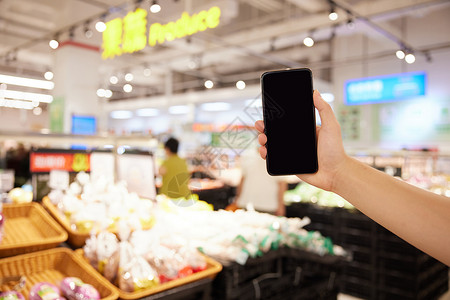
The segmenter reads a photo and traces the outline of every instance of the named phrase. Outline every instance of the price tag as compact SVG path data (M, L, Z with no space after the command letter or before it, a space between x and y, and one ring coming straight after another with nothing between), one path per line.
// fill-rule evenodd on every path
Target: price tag
M53 189L64 190L68 188L69 184L69 173L68 171L56 170L52 170L49 174L49 179L48 186Z

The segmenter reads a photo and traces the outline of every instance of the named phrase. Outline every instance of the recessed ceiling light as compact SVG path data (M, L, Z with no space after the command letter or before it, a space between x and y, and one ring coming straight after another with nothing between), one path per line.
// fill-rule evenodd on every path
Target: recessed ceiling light
M137 116L146 117L155 116L159 115L159 110L154 108L144 108L136 110L136 114Z
M240 90L241 90L245 89L246 85L244 81L240 80L236 82L236 87Z
M111 111L110 116L114 119L128 119L132 117L133 115L131 111L123 110L118 110L116 111Z
M7 84L15 85L20 86L36 88L51 90L54 88L54 83L46 80L42 80L27 78L0 74L0 82Z
M185 105L178 105L176 106L172 106L168 109L170 114L185 114L189 112L190 110L189 106Z
M129 93L133 90L133 88L131 84L125 84L123 87L124 92Z
M212 112L217 111L225 111L230 109L231 108L231 104L226 102L211 102L209 103L204 103L200 105L201 109L205 111L208 111Z

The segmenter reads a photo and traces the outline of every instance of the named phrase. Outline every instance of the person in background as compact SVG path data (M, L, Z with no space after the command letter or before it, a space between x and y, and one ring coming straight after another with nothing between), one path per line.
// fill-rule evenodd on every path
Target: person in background
M237 189L236 196L234 203L238 208L247 208L248 205L252 205L256 211L269 213L279 216L285 216L284 193L287 189L287 183L285 182L283 177L273 177L267 174L265 170L265 163L256 155L243 156L241 167L242 171L242 175L240 183Z
M171 137L166 141L164 146L166 154L166 158L163 162L159 169L159 173L162 177L162 185L160 191L160 193L165 195L171 198L179 198L181 197L188 198L191 193L189 189L188 184L190 176L187 166L186 161L178 156L179 141L176 139Z
M416 187L377 170L348 156L345 152L342 140L340 126L329 104L323 100L318 91L314 91L314 105L319 112L322 123L317 129L318 172L311 174L302 174L296 175L302 180L317 187L333 192L341 196L351 203L362 212L375 221L414 246L450 266L450 198L433 193ZM260 133L258 139L261 146L259 150L262 158L266 159L267 151L265 145L268 137L264 134L264 125L263 121L256 121L255 126ZM288 132L296 129L286 128Z
M30 152L25 147L23 143L18 143L17 148L7 152L6 169L13 169L15 178L14 187L20 187L27 183L31 179L30 166Z

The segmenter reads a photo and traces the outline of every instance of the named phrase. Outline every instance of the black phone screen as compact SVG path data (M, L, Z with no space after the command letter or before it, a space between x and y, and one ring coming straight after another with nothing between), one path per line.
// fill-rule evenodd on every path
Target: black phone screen
M314 173L318 170L316 139L315 108L313 102L312 72L306 68L296 69L266 72L261 77L263 111L263 115L265 127L265 133L268 139L266 146L267 150L267 170L270 175L286 175L310 173Z

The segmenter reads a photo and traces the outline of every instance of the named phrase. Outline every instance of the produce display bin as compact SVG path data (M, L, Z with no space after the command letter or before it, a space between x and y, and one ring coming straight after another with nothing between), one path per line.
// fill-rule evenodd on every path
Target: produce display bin
M1 279L0 290L4 291L11 290L11 287L5 279L9 277L25 276L26 282L24 289L20 291L24 296L28 295L31 288L36 284L40 282L49 282L58 286L65 277L79 277L83 282L88 283L95 287L100 294L102 300L112 300L117 299L119 295L112 284L101 276L87 263L70 249L64 248L54 248L56 249L47 250L0 259L0 269Z
M224 269L216 278L213 283L213 299L231 300L240 299L335 299L340 289L339 283L345 258L329 255L322 256L304 250L287 248L280 249L266 253L261 257L249 259L245 265L234 263L224 265Z
M287 207L287 215L291 217L300 217L309 216L312 222L305 228L312 230L328 229L333 242L341 246L352 254L352 260L345 263L343 270L342 283L342 292L347 294L366 299L434 299L445 293L448 289L448 267L403 240L371 219L355 209L335 208L323 207L310 203L296 203ZM330 211L334 211L331 217ZM336 227L331 229L331 225Z
M213 283L213 299L242 299L245 290L254 290L254 283L267 277L272 278L279 278L282 274L282 263L283 253L282 248L278 250L265 253L262 257L252 258L248 259L245 265L241 265L237 263L231 263L223 266L223 270L216 278Z
M67 238L67 233L59 225L38 203L32 202L33 203L15 204L7 204L3 205L3 213L5 218L4 233L3 239L0 243L0 257L5 257L32 252L53 248L64 242Z
M175 288L181 288L186 285L197 281L209 278L211 280L215 278L218 273L222 270L222 265L214 260L204 255L207 263L207 268L203 270L183 278L177 279L164 283L163 283L151 288L139 290L134 292L127 292L122 290L118 287L113 285L113 288L118 292L120 299L139 299L144 298L153 299L152 297L148 298L149 296L153 296L154 294L156 298L158 293L165 292ZM84 252L81 248L76 250L77 255L87 263L87 260L84 256ZM96 274L100 275L96 270ZM177 290L172 291L176 292Z
M84 246L86 240L89 238L90 234L88 233L81 233L71 227L70 223L63 217L57 207L51 203L50 199L46 195L42 200L43 205L51 215L64 229L68 234L68 242L72 247L79 248Z

